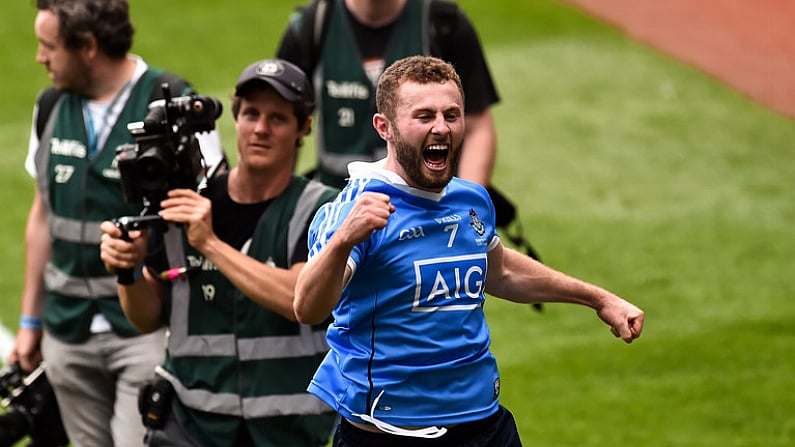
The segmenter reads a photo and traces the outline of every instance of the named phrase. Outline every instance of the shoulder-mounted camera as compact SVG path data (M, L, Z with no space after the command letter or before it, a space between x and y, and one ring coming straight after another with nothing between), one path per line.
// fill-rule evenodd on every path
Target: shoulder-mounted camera
M66 446L69 442L62 423L55 395L47 379L42 365L28 375L24 375L18 364L14 364L0 369L0 402L6 410L5 414L0 415L0 447L11 447L26 436L30 439L29 446L44 447L57 447Z
M222 106L219 100L209 96L194 95L172 98L167 84L162 85L164 98L150 103L148 112L143 121L131 122L127 125L129 131L135 139L135 144L127 144L117 147L116 155L125 201L131 204L141 204L151 212L156 212L159 202L165 198L168 191L177 188L196 189L205 172L203 157L195 133L214 131L216 122L222 112Z

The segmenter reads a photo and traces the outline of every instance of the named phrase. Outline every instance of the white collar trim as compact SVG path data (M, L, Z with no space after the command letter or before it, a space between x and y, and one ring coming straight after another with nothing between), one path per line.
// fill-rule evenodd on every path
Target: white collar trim
M386 158L373 162L355 161L348 164L348 168L349 176L351 180L359 178L368 178L380 180L410 194L439 202L446 192L446 187L439 193L420 189L409 186L403 178L395 172L385 168Z

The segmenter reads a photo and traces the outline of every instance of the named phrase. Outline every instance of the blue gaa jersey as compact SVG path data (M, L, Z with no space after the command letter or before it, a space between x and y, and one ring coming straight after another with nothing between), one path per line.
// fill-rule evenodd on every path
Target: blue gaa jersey
M307 389L347 418L361 422L361 413L398 427L458 424L488 417L498 409L499 376L495 360L489 349L490 337L483 310L488 251L498 243L494 219L495 211L486 190L477 184L454 177L442 193L432 193L408 187L396 174L377 168L377 163L356 162L351 168L352 179L336 200L320 209L312 222L309 236L310 258L318 253L347 215L358 196L367 190L388 194L396 209L385 228L374 232L370 238L354 248L347 262L354 273L333 313L334 320L326 333L330 350Z

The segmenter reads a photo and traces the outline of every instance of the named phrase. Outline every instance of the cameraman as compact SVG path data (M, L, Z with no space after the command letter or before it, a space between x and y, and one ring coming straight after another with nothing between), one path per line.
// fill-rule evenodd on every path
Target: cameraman
M26 266L19 332L7 363L19 362L25 372L31 372L44 358L47 362L47 376L55 391L68 435L74 445L83 447L140 446L144 433L137 410L137 391L161 361L164 330L143 335L126 320L118 301L115 277L107 272L99 256L100 222L118 216L136 214L140 209L124 202L115 160L115 147L133 141L126 123L144 118L153 95L162 94L160 83L165 79L183 95L193 89L180 77L150 67L139 57L129 54L134 33L127 0L36 0L35 34L38 41L36 60L45 67L54 86L42 92L36 103L26 168L37 182L25 232ZM217 133L204 141L205 158L209 164L220 163L223 157Z
M337 190L292 174L303 139L311 131L312 89L302 71L288 62L272 59L253 63L240 74L232 101L239 163L227 173L211 180L201 194L189 189L172 189L161 203L159 214L166 224L128 232L131 242L122 238L123 232L111 222L102 223L101 257L109 270L134 269L134 283L118 288L122 306L128 318L143 332L155 331L167 324L170 330L165 363L159 370L153 399L143 393L142 412L153 428L147 436L148 445L213 446L322 446L327 443L335 418L331 409L304 390L327 349L324 339L325 325L310 326L297 323L292 310L294 283L307 258L307 226L318 207L336 197ZM174 389L173 405L161 406L170 386Z

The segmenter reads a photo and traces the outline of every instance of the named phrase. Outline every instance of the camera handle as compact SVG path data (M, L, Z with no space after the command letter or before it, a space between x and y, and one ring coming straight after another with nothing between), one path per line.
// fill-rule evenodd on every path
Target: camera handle
M153 223L160 222L163 220L157 215L145 215L141 216L124 216L113 220L114 224L122 233L121 238L126 241L133 242L128 232L135 230L140 230L146 228ZM117 283L121 285L132 285L136 280L135 269L126 268L124 269L117 269Z
M134 273L134 269L130 268L120 268L116 270L117 278L117 283L121 285L130 285L135 282ZM115 221L116 226L123 232L121 238L126 241L132 242L132 239L130 238L128 230L122 225Z

